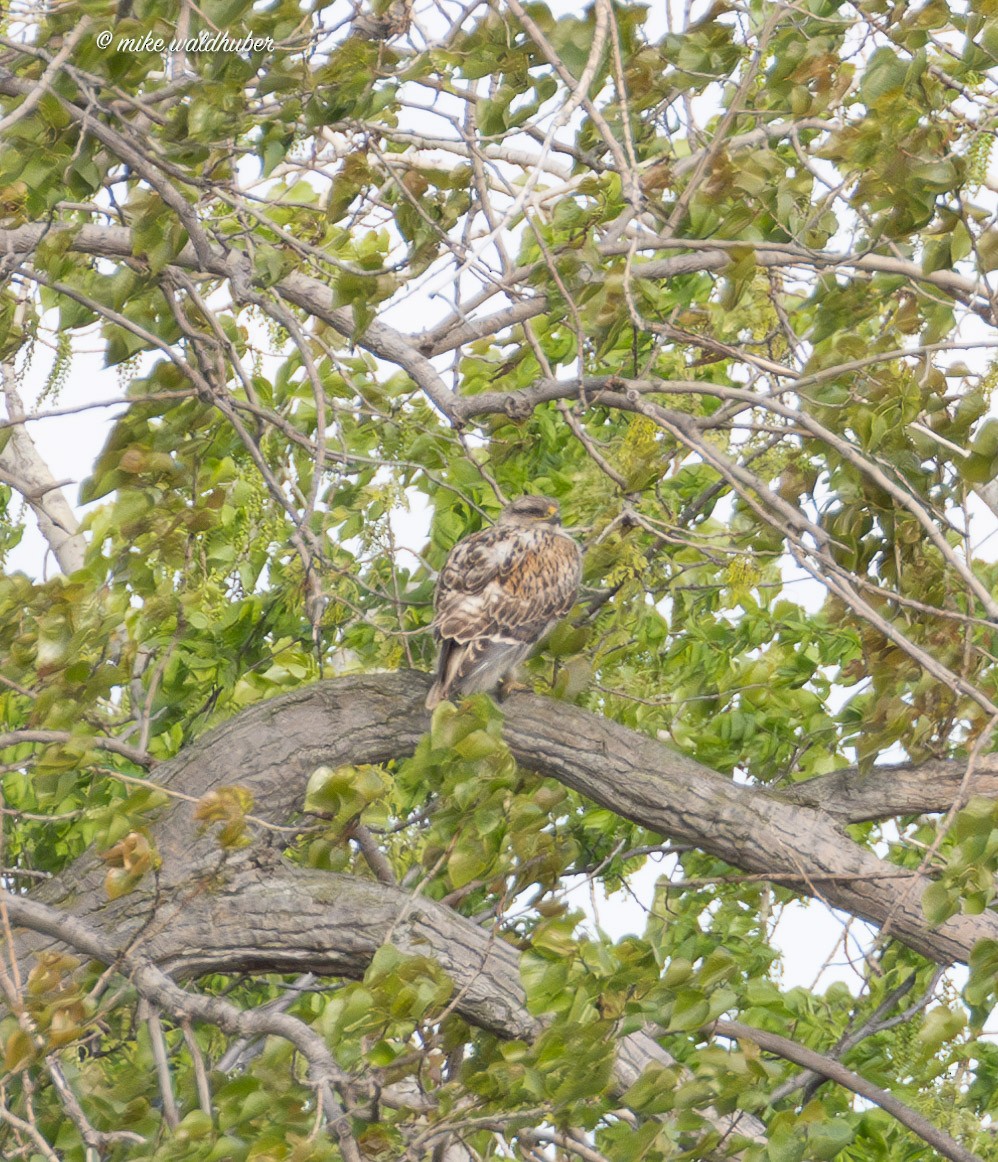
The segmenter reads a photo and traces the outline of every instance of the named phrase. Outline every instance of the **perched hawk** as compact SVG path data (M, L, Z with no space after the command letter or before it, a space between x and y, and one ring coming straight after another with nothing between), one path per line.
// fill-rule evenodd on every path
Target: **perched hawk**
M580 580L581 554L577 545L560 527L559 505L549 498L526 495L508 504L495 525L465 538L453 548L438 579L433 630L440 644L436 679L425 702L430 710L443 700L494 689L573 606Z

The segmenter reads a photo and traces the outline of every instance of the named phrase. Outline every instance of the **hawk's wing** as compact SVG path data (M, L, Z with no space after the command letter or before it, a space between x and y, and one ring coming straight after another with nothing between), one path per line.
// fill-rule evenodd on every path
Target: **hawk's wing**
M566 614L574 602L580 578L580 551L572 539L545 526L534 529L511 529L495 526L459 542L452 551L438 580L434 629L439 637L465 643L481 638L534 643L542 637L551 623Z
M581 553L573 540L547 526L526 529L496 526L466 538L454 547L438 579L434 632L441 642L437 681L427 702L431 706L455 693L469 693L493 688L573 605L580 579Z

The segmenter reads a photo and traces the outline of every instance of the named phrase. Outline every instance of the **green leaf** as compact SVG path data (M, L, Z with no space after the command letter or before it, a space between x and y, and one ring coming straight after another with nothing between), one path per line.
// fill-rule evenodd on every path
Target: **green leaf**
M924 1050L931 1052L947 1041L951 1040L962 1032L966 1022L965 1015L945 1005L939 1005L927 1012L917 1034L917 1041Z

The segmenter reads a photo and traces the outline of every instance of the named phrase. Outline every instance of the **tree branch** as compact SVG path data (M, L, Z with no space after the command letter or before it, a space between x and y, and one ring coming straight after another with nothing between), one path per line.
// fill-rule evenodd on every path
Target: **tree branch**
M63 574L70 574L83 566L86 547L75 513L24 424L26 417L17 386L16 370L11 362L4 362L0 370L4 398L9 422L10 437L0 451L0 480L4 480L23 496L35 515L39 530L52 551Z
M322 281L294 271L274 284L273 292L331 326L336 332L377 356L405 370L441 413L458 424L495 408L483 406L484 394L463 400L453 394L425 353L440 354L458 345L448 339L446 326L421 334L408 335L375 319L359 335L351 311L333 306L333 290ZM972 299L978 288L973 280L943 270L926 276L917 264L879 255L825 254L790 245L767 244L755 254L761 266L788 267L809 263L821 267L851 266L859 270L899 274L914 281L927 282L962 300ZM684 239L657 239L640 245L691 249L695 252L635 265L634 273L642 277L664 279L687 273L723 270L732 260L725 246L745 248L746 243L721 243ZM230 280L237 298L242 298L251 281L248 258L240 251L223 252L220 247L208 246L205 262L190 244L173 259L173 265ZM132 232L128 227L87 225L73 228L70 251L119 260L134 259ZM29 224L0 232L0 251L13 257L30 255L45 234L56 228L46 224ZM492 318L498 330L542 313L548 306L542 295L523 303L502 309ZM480 320L466 320L466 336L473 338L493 332ZM632 244L615 243L606 247L607 254L628 253ZM532 268L511 271L504 282L512 286ZM259 305L261 296L251 293L248 298Z
M720 1020L711 1025L711 1032L724 1036L753 1042L765 1050L826 1077L874 1103L894 1117L941 1154L955 1162L982 1162L981 1158L955 1141L921 1115L888 1092L849 1070L838 1062L782 1036L734 1021Z
M212 836L197 834L191 801L174 805L152 829L162 861L156 885L108 902L100 888L103 868L92 852L80 858L66 875L41 886L30 898L6 896L11 921L30 929L17 937L18 957L56 940L130 973L142 995L179 1019L206 1020L242 1037L267 1032L287 1037L305 1053L317 1084L347 1084L305 1025L281 1012L243 1012L228 1003L181 990L169 977L252 970L361 977L377 949L387 940L411 955L433 955L455 983L455 1007L468 1021L506 1037L532 1038L540 1027L526 1011L515 948L448 909L385 883L279 864L266 835L247 851L221 857ZM741 786L635 732L565 703L522 693L505 702L504 738L521 765L559 780L599 804L656 832L691 843L733 864L765 875L875 922L890 919L894 935L941 964L966 959L980 937L998 938L998 917L955 917L933 929L925 923L918 901L930 880L887 863L845 837L828 815L767 790ZM254 795L254 814L268 821L285 821L299 811L308 776L317 766L374 763L410 754L429 723L423 704L429 675L402 671L329 680L249 708L156 769L156 781L195 800L213 787L231 783L233 770ZM651 1037L639 1032L622 1041L615 1074L621 1090L634 1082L648 1065L672 1061ZM733 1128L727 1114L706 1113L726 1133ZM755 1134L757 1123L741 1121L737 1132Z
M347 1083L305 1035L308 1027L273 1006L243 1012L234 1006L182 990L171 981L217 972L313 973L362 979L378 949L389 942L405 955L434 957L454 983L453 1007L471 1023L504 1038L532 1039L543 1029L540 1021L528 1014L519 972L519 953L502 938L441 905L386 884L286 865L259 867L251 857L231 865L224 889L167 901L155 918L144 920L140 950L117 952L131 940L118 928L111 943L97 935L96 927L42 904L9 894L3 898L12 922L128 972L140 964L150 969L136 984L142 996L176 1016L204 1020L241 1035L268 1033L285 1036L307 1056L319 1079ZM623 1038L618 1051L616 1082L619 1093L631 1086L649 1065L672 1066L676 1061L649 1035L639 1031ZM752 1116L707 1110L704 1114L723 1132L758 1137L764 1130Z
M822 811L841 823L855 823L907 815L942 812L950 808L959 792L966 770L966 763L939 759L917 764L904 763L878 766L865 774L853 766L782 788L779 793L786 801ZM968 794L998 799L998 756L985 755L975 769Z

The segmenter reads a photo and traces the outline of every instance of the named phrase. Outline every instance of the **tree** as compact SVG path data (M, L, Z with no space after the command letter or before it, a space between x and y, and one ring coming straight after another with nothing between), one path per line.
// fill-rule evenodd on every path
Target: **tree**
M7 557L33 518L59 566L55 576L6 570L0 580L0 772L3 794L0 1149L5 1158L356 1159L971 1159L992 1156L998 1053L986 1026L998 993L995 563L985 535L998 512L995 343L998 224L987 164L997 125L998 16L992 4L719 4L681 14L598 0L581 16L530 3L346 4L89 2L22 6L4 16L0 70L1 343L6 418L0 427L0 553ZM586 551L581 601L527 667L533 692L425 709L433 579L451 546L524 490L556 496ZM95 341L119 375L122 406L81 493L83 520L32 436ZM783 987L772 926L789 903L811 898L864 921L854 986ZM580 884L621 900L658 867L641 931L609 936L581 904ZM52 347L51 373L37 402L24 375Z

